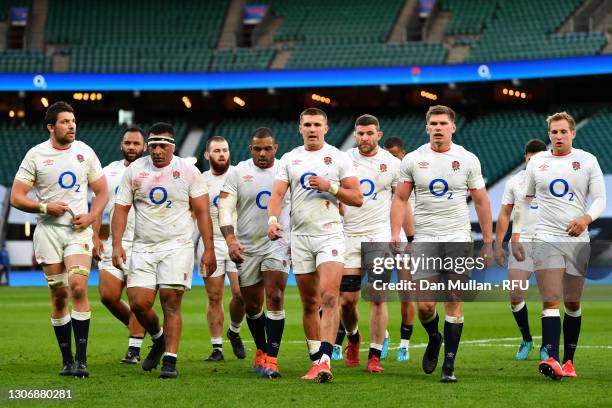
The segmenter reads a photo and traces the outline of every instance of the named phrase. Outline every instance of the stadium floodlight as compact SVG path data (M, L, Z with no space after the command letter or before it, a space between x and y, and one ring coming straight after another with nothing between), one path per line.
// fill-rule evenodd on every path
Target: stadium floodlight
M47 98L46 97L42 97L40 100L42 105L46 108L49 106L49 102Z

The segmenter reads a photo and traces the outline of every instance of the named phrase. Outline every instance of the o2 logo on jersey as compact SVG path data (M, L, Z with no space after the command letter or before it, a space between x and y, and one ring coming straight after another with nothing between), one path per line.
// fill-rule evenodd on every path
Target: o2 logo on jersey
M149 193L149 198L152 204L159 205L165 205L166 208L171 208L172 200L167 200L168 196L167 190L163 187L157 186L151 189Z
M313 176L317 176L317 174L313 172L305 172L300 178L300 183L303 189L307 191L310 190L312 190L312 188L306 185L307 177ZM316 193L321 193L321 191L317 190L316 189Z
M268 206L269 199L271 196L271 192L269 191L263 190L265 191L260 191L256 196L255 202L257 207L263 210L267 210ZM268 198L267 200L263 200L266 195Z
M561 198L565 197L567 195L569 196L568 201L574 201L574 193L569 192L569 183L564 179L558 178L560 179L555 179L550 182L549 187L550 192L554 197ZM562 191L559 193L560 188L557 186L559 183L562 187Z
M448 193L447 200L453 200L452 192L448 192L449 186L447 181L441 178L437 178L432 180L429 185L429 190L431 194L437 197L443 197ZM441 185L442 186L442 190L436 190L436 186L437 187Z
M71 189L76 186L75 192L80 192L80 184L77 183L77 177L74 172L68 171L64 171L66 172L61 173L58 178L58 182L59 186L63 189Z
M212 203L215 208L218 208L219 198L220 200L220 195L218 195L220 194L216 195L213 199Z
M377 200L377 194L375 191L375 184L373 180L365 178L360 180L360 185L362 186L366 185L368 190L366 192L362 187L362 191L364 198L366 197L373 196L371 200Z

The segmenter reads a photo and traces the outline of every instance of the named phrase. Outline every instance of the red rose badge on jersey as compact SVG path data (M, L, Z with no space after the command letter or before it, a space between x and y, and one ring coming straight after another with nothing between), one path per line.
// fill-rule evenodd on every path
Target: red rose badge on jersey
M337 249L332 249L332 256L338 256L338 252Z
M180 172L176 170L174 170L173 173L173 178L176 179L180 178Z
M84 160L84 159L83 155L79 154L77 154L77 157L76 155L78 161L82 163Z
M454 171L458 171L460 169L460 165L459 161L453 161L452 164L452 170Z
M386 172L387 170L387 165L383 163L381 163L380 166L380 171L382 172Z
M580 167L580 162L576 161L575 160L572 164L573 170L578 171L576 170L580 170L581 166Z
M324 163L327 165L331 165L332 163L332 158L328 156L324 157Z

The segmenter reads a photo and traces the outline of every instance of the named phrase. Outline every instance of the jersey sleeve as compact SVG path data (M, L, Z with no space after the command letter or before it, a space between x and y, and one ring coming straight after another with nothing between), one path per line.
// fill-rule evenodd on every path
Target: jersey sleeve
M194 165L190 166L190 170L195 176L189 186L189 197L192 198L198 197L208 193L208 190L206 180L204 176Z
M91 183L96 181L105 174L104 173L100 162L96 154L91 149L91 154L90 158L88 162L88 167L87 174L88 182Z
M414 163L414 156L411 154L407 154L403 159L400 165L399 178L399 182L405 182L414 183L413 173Z
M525 196L535 196L535 173L534 175L535 160L531 159L527 165L524 181L523 191L522 193L523 197L519 197L522 199Z
M592 202L587 212L593 221L600 217L606 206L606 198L605 183L602 171L596 158L592 157L594 162L591 168L589 183L589 193L591 196Z
M506 182L502 198L502 205L514 205L515 203L516 198L514 194L514 177L509 180Z
M15 180L22 182L30 187L33 186L36 180L36 166L33 152L31 149L26 155L23 160L15 176Z
M357 176L357 175L353 166L353 163L348 154L344 152L340 152L340 156L341 160L340 159L339 174L339 179L340 181L348 177L353 177Z
M221 190L223 192L225 192L231 195L237 196L238 176L237 167L232 167L229 171Z
M468 189L472 190L476 190L485 187L485 183L482 175L481 166L479 159L475 155L471 155L471 164L468 175L467 180Z
M398 159L393 158L395 159L390 163L392 163L391 168L392 166L391 172L392 170L392 179L391 184L392 188L395 188L399 182L400 174L401 161Z
M115 203L126 206L133 204L134 191L132 179L133 177L133 169L130 165L125 171L119 186L117 193L115 197Z
M288 164L290 159L289 158L289 153L285 153L282 157L279 162L276 173L275 178L277 180L281 180L286 182L289 183L289 177Z

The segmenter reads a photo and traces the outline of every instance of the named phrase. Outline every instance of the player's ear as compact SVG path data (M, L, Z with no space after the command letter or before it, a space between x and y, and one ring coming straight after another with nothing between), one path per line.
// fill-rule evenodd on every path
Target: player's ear
M206 160L210 160L210 156L208 151L205 151L204 153L204 157Z

